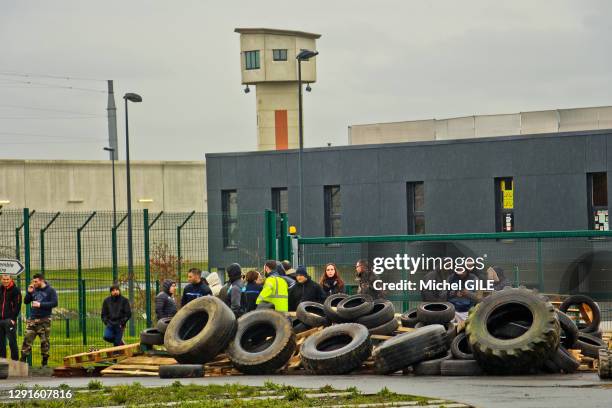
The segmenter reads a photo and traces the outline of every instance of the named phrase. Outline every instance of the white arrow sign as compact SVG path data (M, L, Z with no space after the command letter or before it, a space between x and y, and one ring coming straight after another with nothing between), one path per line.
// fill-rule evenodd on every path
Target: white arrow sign
M11 275L15 276L20 274L24 270L24 266L18 260L10 259L0 259L0 275Z

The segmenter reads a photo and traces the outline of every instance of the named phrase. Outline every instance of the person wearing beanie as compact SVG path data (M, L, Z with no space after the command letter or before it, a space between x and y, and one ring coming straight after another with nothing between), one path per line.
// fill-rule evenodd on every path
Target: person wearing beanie
M176 301L174 297L176 290L176 284L173 280L165 279L162 284L162 289L155 298L155 309L157 320L164 318L171 318L177 313L177 308Z
M102 320L106 327L104 331L103 338L106 341L111 343L115 346L119 346L124 344L122 339L125 326L131 317L131 308L128 299L122 296L118 285L115 284L110 287L110 295L104 300L101 315Z
M241 306L241 293L244 285L242 279L242 273L241 266L237 263L233 263L227 268L228 280L230 284L227 295L226 300L225 298L226 303L231 309L234 313L236 317L238 317L243 314L244 310Z
M306 268L300 264L296 270L296 283L289 291L289 311L295 311L301 302L310 301L321 303L325 300L325 295L320 285L312 280L308 274Z

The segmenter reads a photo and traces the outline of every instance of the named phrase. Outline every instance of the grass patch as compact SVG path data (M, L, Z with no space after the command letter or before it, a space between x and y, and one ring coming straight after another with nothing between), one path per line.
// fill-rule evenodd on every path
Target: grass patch
M162 407L164 403L174 403L173 407L251 407L255 408L326 407L334 405L378 404L394 402L418 401L419 405L425 404L428 398L399 394L389 391L386 387L376 394L370 395L361 394L357 389L347 389L352 394L337 396L330 395L317 398L309 398L308 394L341 392L346 390L338 390L329 385L316 389L307 389L268 382L263 386L249 386L237 384L207 385L184 384L178 381L163 387L145 387L137 382L127 385L107 387L97 380L92 380L85 389L72 388L73 398L69 400L51 400L45 401L37 400L10 401L4 406L35 407L101 407L115 405L124 405L155 404Z

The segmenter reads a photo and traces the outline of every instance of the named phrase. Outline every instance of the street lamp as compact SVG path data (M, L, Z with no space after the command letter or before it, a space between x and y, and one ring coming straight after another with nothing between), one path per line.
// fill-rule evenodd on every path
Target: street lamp
M127 211L128 259L128 283L129 301L133 306L134 298L134 281L133 258L132 235L131 199L130 169L129 142L128 106L128 101L136 103L142 102L142 98L140 95L133 93L127 93L123 96L125 103L125 117L126 139L126 165L127 199ZM134 323L134 319L130 319L130 335L134 337L135 328Z
M301 63L302 61L306 61L318 55L318 51L314 51L303 49L296 57L298 64L298 78L299 106L298 110L299 116L299 149L298 153L299 181L299 223L300 233L302 233L303 227L303 163L302 159L303 151L303 117L302 86Z
M116 194L115 171L115 149L111 147L105 147L102 149L111 153L112 169L112 181L113 201L113 228L116 228Z

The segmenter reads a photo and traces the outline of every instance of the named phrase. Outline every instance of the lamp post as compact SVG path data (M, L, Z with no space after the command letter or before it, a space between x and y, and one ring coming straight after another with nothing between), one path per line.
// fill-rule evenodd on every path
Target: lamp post
M298 105L298 114L299 146L298 157L299 187L299 230L302 234L303 226L303 162L302 158L303 152L303 112L302 89L301 61L308 61L309 59L318 55L318 51L302 50L296 57L298 64L298 92L299 96Z
M142 98L140 95L133 93L127 93L123 96L125 103L125 116L126 138L126 171L127 193L127 213L128 263L128 285L129 301L133 306L134 298L134 281L133 258L132 231L131 202L130 166L129 145L129 133L128 110L128 100L135 103L142 102ZM130 319L129 331L131 336L134 336L135 328L134 323L134 319Z
M113 203L113 228L116 228L117 223L116 222L116 194L115 171L115 149L111 147L104 147L103 150L110 152L111 159L112 163L112 181Z

